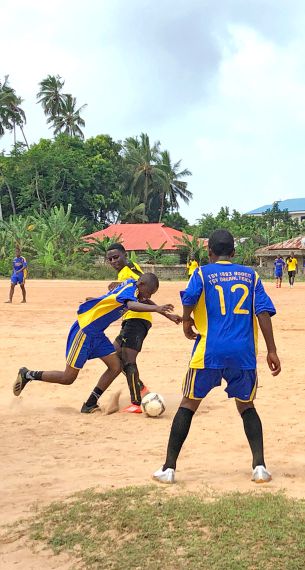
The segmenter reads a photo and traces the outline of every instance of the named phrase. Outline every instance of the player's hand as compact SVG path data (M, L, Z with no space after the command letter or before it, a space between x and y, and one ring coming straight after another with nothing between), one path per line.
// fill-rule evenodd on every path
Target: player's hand
M165 316L171 321L178 325L179 324L182 322L182 317L178 315L174 314L166 313Z
M173 311L174 307L172 304L166 304L157 307L156 312L162 313L166 313L171 312Z
M269 368L271 371L273 376L277 376L281 371L281 366L280 361L276 353L274 352L269 352L267 355L267 361Z
M190 320L184 321L183 322L183 330L185 337L191 340L195 340L197 338L197 334L193 329L194 322L192 318L188 319Z
M116 282L111 282L108 286L108 290L111 291L117 287L118 283Z

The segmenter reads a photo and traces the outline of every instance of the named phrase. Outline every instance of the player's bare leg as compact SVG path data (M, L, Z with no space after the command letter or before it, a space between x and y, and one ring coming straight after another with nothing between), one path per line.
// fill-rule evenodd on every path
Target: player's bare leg
M8 303L12 303L13 296L14 294L15 286L12 282L11 284L9 294L9 300L5 302Z
M177 412L173 420L168 443L166 460L164 465L152 475L154 479L160 482L169 484L174 483L174 478L176 466L176 463L182 447L188 435L193 417L201 402L201 400L196 400L185 397L183 397Z
M253 402L242 402L238 400L235 400L238 411L243 421L245 433L249 443L253 459L252 463L253 471L252 480L258 483L263 483L271 481L271 474L267 471L264 458L263 437L262 423L258 414L254 406Z
M21 288L23 300L20 302L25 303L26 303L26 290L24 284L21 284L20 286Z
M14 395L19 396L27 384L31 381L40 381L49 383L53 383L65 385L70 385L74 382L78 375L79 370L66 365L66 369L63 371L40 371L30 370L24 367L19 370L17 378L13 386L13 391Z
M116 377L120 374L122 367L120 359L116 352L115 352L107 356L100 358L107 365L107 370L103 373L98 382L95 388L94 388L86 402L83 405L81 409L81 413L91 413L100 409L97 403L100 397L110 385Z

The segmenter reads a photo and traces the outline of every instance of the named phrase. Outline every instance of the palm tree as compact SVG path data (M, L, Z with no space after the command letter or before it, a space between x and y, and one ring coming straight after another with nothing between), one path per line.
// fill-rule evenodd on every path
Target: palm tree
M64 100L58 113L53 119L54 135L56 135L63 132L64 133L71 136L77 136L84 139L84 135L80 127L85 126L85 121L81 118L80 113L87 105L83 105L78 109L76 109L76 98L69 94L64 95Z
M144 215L154 194L159 194L161 189L165 186L167 181L167 177L165 172L160 167L159 161L160 157L160 141L155 142L151 148L150 143L149 136L141 132L140 139L131 137L125 140L124 147L126 165L130 168L132 176L131 186L131 190L138 198L140 202L145 204Z
M180 199L188 205L193 193L187 189L187 182L181 179L187 176L191 176L192 174L187 168L179 172L181 160L173 164L172 164L169 152L166 150L161 153L161 160L160 167L166 175L167 179L167 185L162 187L162 192L160 197L161 201L159 222L161 221L164 209L165 199L167 199L169 203L172 212L180 207L179 206L178 199Z
M65 83L59 75L55 76L48 75L47 78L43 79L39 84L40 90L37 95L38 103L41 103L44 111L45 115L49 116L47 123L53 122L54 119L60 112L64 103L65 95L61 93L61 91Z
M9 86L8 79L8 75L4 78L4 83L0 84L0 136L4 136L5 130L14 131L14 145L16 149L16 125L20 127L27 148L29 148L23 127L26 122L26 117L24 112L20 105L23 100L18 96L13 88Z
M131 194L124 197L120 204L120 214L121 222L126 223L137 223L147 221L149 220L145 214L145 204L138 201L137 197Z

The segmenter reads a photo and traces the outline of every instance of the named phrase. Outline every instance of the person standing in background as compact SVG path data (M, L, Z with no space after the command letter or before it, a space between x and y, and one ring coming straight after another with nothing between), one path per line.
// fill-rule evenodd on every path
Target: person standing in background
M27 274L27 263L25 258L21 255L21 251L18 245L15 250L16 256L13 261L13 272L11 276L11 283L9 295L9 300L5 303L12 303L15 287L18 283L21 289L23 298L21 302L26 304L26 296L25 281Z

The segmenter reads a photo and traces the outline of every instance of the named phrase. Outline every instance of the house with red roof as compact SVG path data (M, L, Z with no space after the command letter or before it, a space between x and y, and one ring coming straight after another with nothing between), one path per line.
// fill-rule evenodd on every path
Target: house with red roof
M154 250L159 249L164 243L164 253L177 253L177 246L181 237L185 234L181 231L168 227L163 223L122 224L111 224L108 228L93 233L84 237L87 242L97 239L101 240L105 237L113 238L117 237L124 246L126 251L145 252L149 245ZM188 236L191 240L194 237L190 235Z

